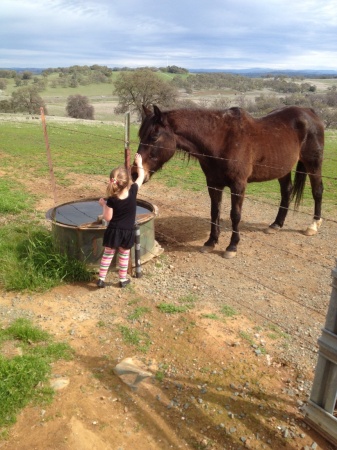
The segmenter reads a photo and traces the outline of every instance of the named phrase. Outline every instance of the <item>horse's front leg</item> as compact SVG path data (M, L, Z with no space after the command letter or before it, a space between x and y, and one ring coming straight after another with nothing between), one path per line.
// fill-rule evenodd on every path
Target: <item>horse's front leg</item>
M212 251L218 242L220 231L220 216L221 206L222 202L223 188L208 187L208 190L211 201L211 230L209 238L199 250L203 253L208 253Z
M241 214L244 197L245 191L245 186L241 186L239 187L235 187L235 189L231 188L231 209L230 216L232 223L232 233L230 243L225 252L223 256L228 259L236 256L237 251L237 247L240 240L239 228L239 224L241 220Z

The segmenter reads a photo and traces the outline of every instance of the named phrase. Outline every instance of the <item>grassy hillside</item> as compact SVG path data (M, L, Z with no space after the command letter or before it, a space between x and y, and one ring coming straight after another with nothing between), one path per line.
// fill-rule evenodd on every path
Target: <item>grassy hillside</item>
M95 120L102 121L124 121L124 116L114 114L114 109L119 99L114 94L114 82L121 72L112 72L106 83L94 83L72 87L64 87L57 85L57 81L63 78L59 73L53 73L47 76L47 86L40 94L47 106L49 115L65 117L67 98L71 95L81 94L88 97L90 103L94 108L94 114ZM278 94L267 88L259 90L255 89L242 93L232 88L228 87L220 89L205 89L199 88L192 92L188 93L181 91L181 98L191 100L201 105L206 105L215 100L224 99L228 100L230 106L236 106L240 100L240 96L244 95L246 99L254 100L255 96L266 95L274 96ZM293 80L289 79L288 82L295 81L300 84L306 82L316 86L316 93L325 93L333 86L337 84L336 79L299 79ZM9 79L5 90L0 92L0 101L11 98L12 93L17 90L14 79ZM172 80L177 75L170 73L164 73L158 72L158 76L168 81ZM30 85L36 80L42 80L45 78L41 75L35 75L31 80L25 81ZM179 76L183 79L190 75L194 76L196 74L185 74Z

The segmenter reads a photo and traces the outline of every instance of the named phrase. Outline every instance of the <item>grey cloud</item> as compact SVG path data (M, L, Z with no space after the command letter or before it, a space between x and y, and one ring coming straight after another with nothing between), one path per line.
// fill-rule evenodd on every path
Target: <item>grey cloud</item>
M289 8L285 6L284 0L271 0L264 2L257 0L217 0L197 3L191 0L181 0L177 2L155 2L148 0L51 0L47 1L37 0L2 0L2 10L0 14L0 67L17 66L56 67L77 64L88 64L127 65L133 67L141 65L162 65L166 62L188 68L248 68L254 66L271 67L289 63L296 70L295 64L312 64L312 68L330 68L337 59L336 33L337 29L337 13L334 0L328 0L323 3L318 0L298 0ZM315 53L316 59L310 58Z

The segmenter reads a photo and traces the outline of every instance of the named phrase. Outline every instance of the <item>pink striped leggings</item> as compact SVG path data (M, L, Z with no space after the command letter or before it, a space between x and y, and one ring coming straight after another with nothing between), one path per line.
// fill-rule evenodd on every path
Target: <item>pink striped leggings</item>
M125 281L127 278L127 273L128 265L129 261L130 249L125 249L119 246L118 251L119 278L120 281ZM103 255L101 260L99 274L99 279L104 281L106 277L109 268L114 255L115 255L116 249L114 248L105 247Z

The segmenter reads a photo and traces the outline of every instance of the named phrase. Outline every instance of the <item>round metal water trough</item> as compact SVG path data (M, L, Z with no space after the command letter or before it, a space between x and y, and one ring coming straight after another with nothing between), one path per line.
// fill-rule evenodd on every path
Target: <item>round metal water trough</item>
M101 219L102 209L98 202L99 198L91 198L62 204L51 209L46 213L46 218L51 220L54 240L61 251L77 259L86 263L91 269L98 270L103 252L103 238L106 227L106 223ZM137 199L137 204L136 221L140 229L140 255L141 263L144 263L163 252L163 250L155 240L154 225L154 219L158 212L157 206L143 200ZM135 266L135 253L133 248L131 252L133 266Z

